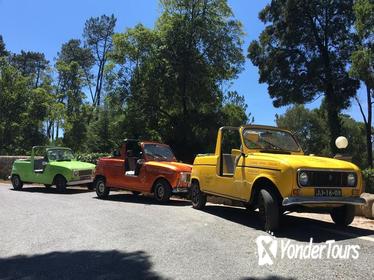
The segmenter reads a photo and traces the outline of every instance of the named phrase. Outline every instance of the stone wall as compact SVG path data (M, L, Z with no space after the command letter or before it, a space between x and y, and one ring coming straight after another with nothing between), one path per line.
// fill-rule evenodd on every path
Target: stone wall
M0 156L0 179L7 180L9 175L11 174L11 172L12 166L14 161L18 159L26 159L29 157L25 156Z

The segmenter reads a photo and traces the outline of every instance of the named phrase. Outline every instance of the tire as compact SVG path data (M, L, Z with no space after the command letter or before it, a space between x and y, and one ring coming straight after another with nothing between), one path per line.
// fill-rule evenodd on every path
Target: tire
M263 228L266 231L271 231L271 232L277 229L279 225L280 213L278 200L276 196L271 192L265 189L261 189L259 195L258 202L258 206L261 220Z
M44 184L44 185L46 189L50 189L51 187L51 185L49 184Z
M96 192L98 198L101 199L106 199L108 196L110 192L110 190L106 185L105 179L103 178L99 178L95 180L94 185Z
M131 191L131 193L135 196L137 196L141 194L141 192L135 191Z
M65 192L66 190L67 182L65 178L63 176L59 175L55 178L55 183L57 191L61 193Z
M13 188L14 190L18 190L18 191L22 189L23 185L23 183L19 176L17 175L13 175L11 179Z
M154 196L157 201L161 203L165 203L165 202L169 201L169 200L171 196L171 188L169 184L166 180L161 179L156 181L154 189Z
M353 222L355 215L355 207L352 205L345 205L340 207L334 208L332 209L330 215L335 224L341 226L347 226Z
M87 189L91 191L95 189L94 184L95 183L90 183L86 185Z
M207 199L206 194L200 191L199 185L195 180L191 185L191 200L193 208L196 209L200 210L204 208L206 204Z

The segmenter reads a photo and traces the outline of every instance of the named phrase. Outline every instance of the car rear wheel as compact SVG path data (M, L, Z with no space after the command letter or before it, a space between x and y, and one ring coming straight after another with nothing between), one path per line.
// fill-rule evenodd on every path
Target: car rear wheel
M55 183L57 191L62 193L66 191L67 182L65 178L62 176L57 176L55 179Z
M110 190L106 185L105 179L104 178L100 178L96 180L95 181L94 185L95 187L97 196L101 199L106 199L108 196L110 192Z
M13 175L11 179L13 188L15 189L13 190L21 190L23 186L23 183L18 175Z
M352 223L353 219L354 221L355 211L355 207L352 205L346 205L344 206L343 206L335 208L332 209L330 215L335 224L339 225L340 226L347 226Z
M260 217L262 224L263 227L265 231L273 231L277 229L279 225L279 221L280 213L278 200L276 196L271 192L265 189L262 189L259 194L258 205Z
M159 202L163 203L169 201L169 200L171 196L171 188L169 184L166 180L158 180L155 184L154 193L155 199Z
M201 210L202 209L205 207L207 199L206 194L200 191L199 185L195 180L191 185L191 200L193 208Z

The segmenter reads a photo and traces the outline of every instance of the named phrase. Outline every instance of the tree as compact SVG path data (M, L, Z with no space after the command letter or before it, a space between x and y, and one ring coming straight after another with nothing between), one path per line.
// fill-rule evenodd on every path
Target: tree
M7 49L6 51L5 41L4 43L3 38L1 34L0 36L0 57L7 56L8 54Z
M43 53L27 51L27 52L22 50L20 54L13 54L11 57L11 63L25 76L32 76L33 86L34 88L38 88L43 79L47 75L46 71L49 66L49 61L45 57Z
M71 147L75 150L81 150L85 148L85 144L87 129L87 125L86 123L89 115L90 109L87 105L84 104L85 95L83 89L87 84L86 73L88 73L94 62L94 60L90 49L82 47L80 40L71 40L62 45L61 51L58 55L56 66L58 76L57 91L56 95L59 103L65 104L64 133L64 137L63 141L65 145Z
M92 51L95 55L95 59L98 67L96 78L95 90L94 95L91 90L92 101L94 106L99 106L101 102L101 97L103 84L104 72L105 67L107 60L107 54L111 51L112 47L112 36L114 33L114 28L116 23L116 19L113 14L110 16L103 15L99 17L92 17L86 21L83 36L86 44Z
M0 58L0 92L1 96L0 101L0 154L24 154L30 150L32 146L46 143L46 138L44 134L43 123L46 117L49 104L48 99L49 94L45 88L41 88L33 89L30 82L31 78L24 76L13 66L9 64L8 60L4 58Z
M137 122L144 119L142 130L133 132L159 138L172 146L178 158L191 162L195 154L210 148L208 143L213 143L217 129L222 123L221 116L225 113L235 117L246 117L246 112L232 113L232 108L228 106L222 111L225 92L221 89L241 71L244 60L241 47L243 34L241 23L234 18L233 14L226 1L221 0L199 1L177 0L173 1L161 1L162 13L157 22L155 29L151 30L139 25L123 34L114 35L114 61L123 67L128 87L124 88L122 92L129 92L126 102L126 118ZM246 118L241 121L246 122Z
M367 155L367 159L369 167L373 167L372 146L372 109L374 90L374 14L374 2L369 0L357 0L354 5L354 12L356 17L355 26L356 31L359 43L357 49L353 52L351 57L352 61L350 72L350 75L354 78L361 80L366 85L366 92L367 114L365 115L361 104L358 98L356 97L365 125L366 133Z
M313 110L308 110L302 105L297 105L290 108L282 115L276 115L276 123L278 127L287 129L292 131L306 154L314 154L322 156L327 156L331 154L331 151L329 145L329 136L325 133L328 128L322 111L317 109Z
M314 100L316 96L324 95L328 109L327 114L330 137L330 147L332 151L336 150L334 143L341 130L339 115L340 110L349 106L350 98L354 96L359 85L357 80L350 78L347 71L354 45L354 36L352 29L354 20L353 5L353 0L334 0L330 1L316 0L307 1L287 0L274 0L261 11L259 17L266 25L258 41L254 41L249 45L248 56L254 65L259 66L260 82L268 84L269 95L274 99L273 103L277 107L290 104L303 104Z

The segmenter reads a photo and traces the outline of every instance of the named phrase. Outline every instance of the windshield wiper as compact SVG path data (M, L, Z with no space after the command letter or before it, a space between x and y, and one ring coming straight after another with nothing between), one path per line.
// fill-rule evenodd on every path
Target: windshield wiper
M269 141L262 139L260 140L278 149L282 151L283 151L285 150L281 147Z

